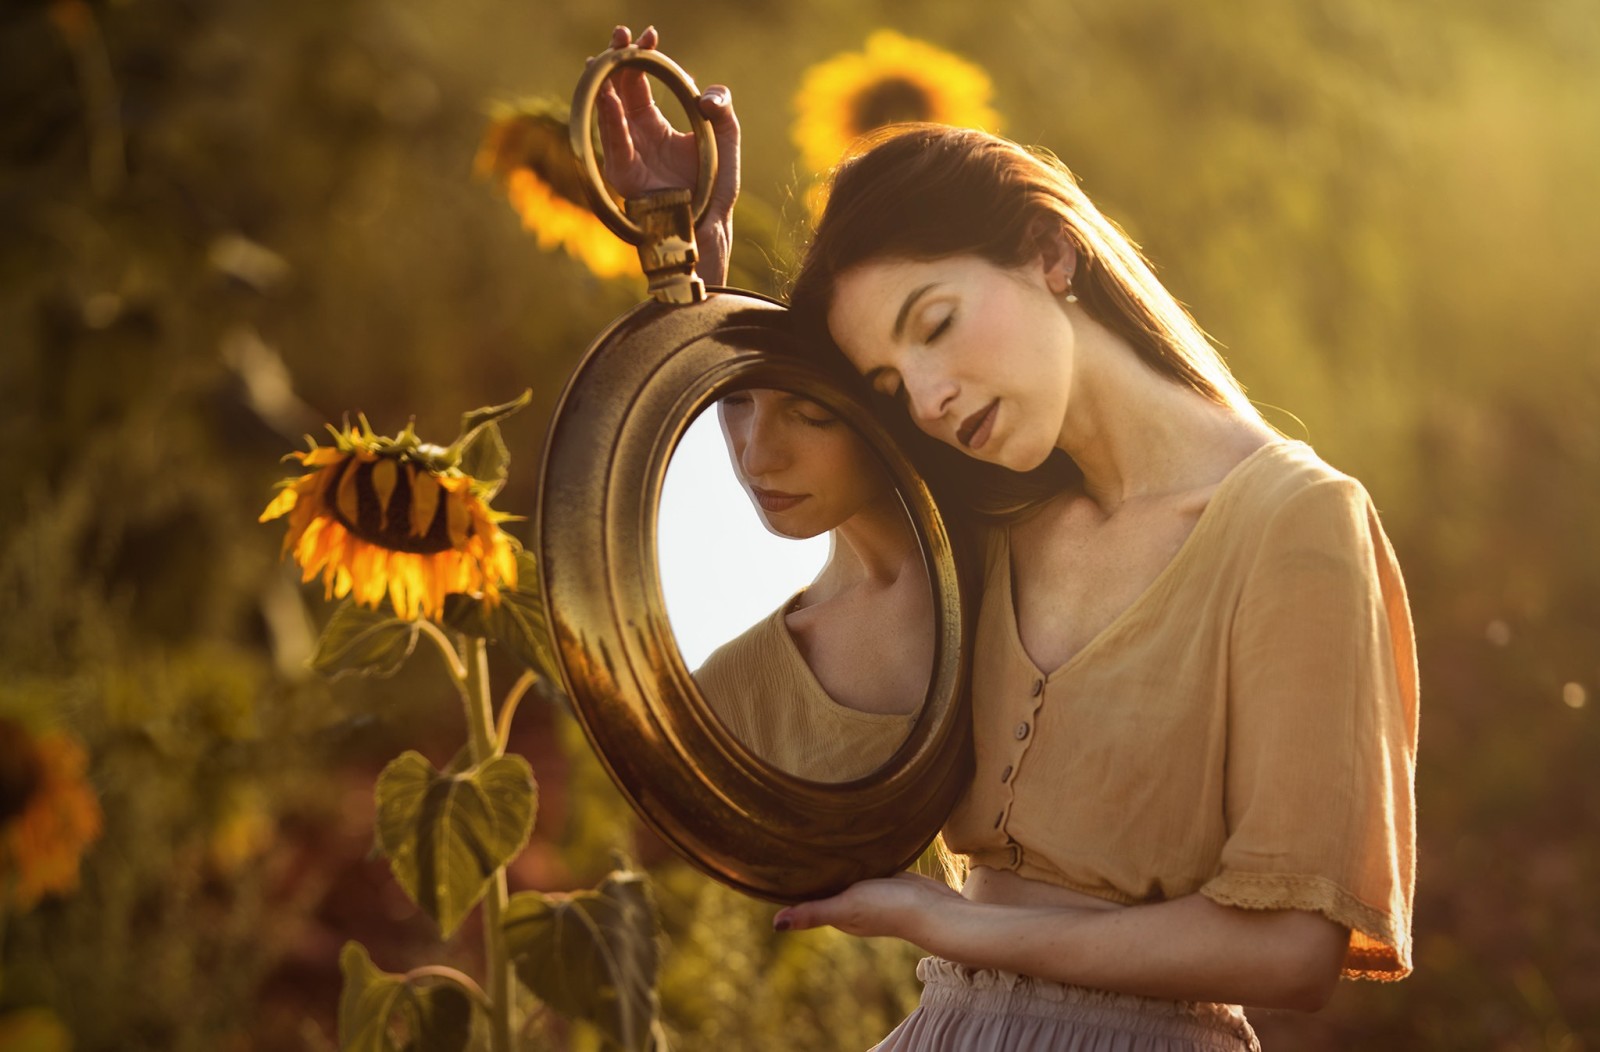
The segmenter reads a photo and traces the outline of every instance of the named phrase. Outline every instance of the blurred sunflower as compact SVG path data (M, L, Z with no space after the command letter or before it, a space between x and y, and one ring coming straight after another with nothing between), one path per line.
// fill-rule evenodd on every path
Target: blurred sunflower
M460 467L464 451L493 420L525 405L531 393L513 403L468 415L463 435L447 448L420 442L410 425L394 439L376 435L363 416L359 428L332 429L333 446L320 446L308 438L310 450L288 454L311 471L280 483L281 490L259 517L262 522L289 515L283 551L293 552L307 582L321 573L329 599L353 595L357 602L375 608L387 597L399 618L437 617L450 593L482 594L490 603L498 602L501 588L516 588L516 543L498 525L515 517L493 511L488 504L502 480L475 478Z
M608 278L638 275L638 261L635 249L615 236L594 214L588 203L568 137L568 121L554 104L533 103L495 115L484 137L473 166L480 177L495 179L522 220L524 228L534 233L541 248L549 250L561 246L598 276Z
M15 720L0 716L0 902L27 911L47 894L64 894L77 890L80 862L86 848L99 836L102 828L102 812L94 792L86 780L87 757L79 741L63 731L48 731L36 736Z
M44 1006L13 1010L0 1018L0 1048L20 1052L70 1052L72 1045L71 1033L55 1013Z
M868 37L864 52L842 54L814 66L805 73L794 103L798 115L791 134L807 168L820 173L834 166L857 137L882 126L903 121L927 121L998 132L1000 117L988 104L993 91L989 76L979 67L937 47L890 30L878 30Z

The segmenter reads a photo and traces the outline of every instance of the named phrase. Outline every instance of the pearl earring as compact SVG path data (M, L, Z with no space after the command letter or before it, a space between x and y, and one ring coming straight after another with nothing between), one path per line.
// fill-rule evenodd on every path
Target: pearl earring
M1078 298L1072 290L1070 283L1069 282L1064 299L1065 303L1078 303Z

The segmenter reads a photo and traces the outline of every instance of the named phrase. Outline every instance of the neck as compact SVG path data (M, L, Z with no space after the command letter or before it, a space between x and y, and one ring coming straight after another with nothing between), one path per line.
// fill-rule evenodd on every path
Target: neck
M828 561L808 589L808 605L828 599L855 587L881 588L894 584L909 568L921 566L919 549L912 528L894 491L889 490L833 531Z
M1109 515L1127 501L1162 497L1216 483L1246 454L1272 438L1272 432L1258 417L1246 416L1152 370L1125 341L1097 323L1084 319L1077 322L1070 404L1056 445L1074 459L1083 474L1085 493Z

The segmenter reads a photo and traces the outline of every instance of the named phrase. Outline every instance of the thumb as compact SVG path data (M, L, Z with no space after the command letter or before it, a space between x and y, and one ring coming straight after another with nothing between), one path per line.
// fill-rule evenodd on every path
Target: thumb
M712 193L712 211L730 215L740 187L740 126L732 105L731 91L724 85L712 85L699 98L700 111L709 121L718 150L718 173Z

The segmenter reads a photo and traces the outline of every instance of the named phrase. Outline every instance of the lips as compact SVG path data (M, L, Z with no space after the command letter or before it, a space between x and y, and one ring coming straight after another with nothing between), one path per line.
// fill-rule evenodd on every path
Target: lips
M772 513L784 511L796 506L808 498L810 494L795 494L752 486L751 491L757 502L765 511Z
M964 447L973 450L979 449L987 440L991 432L998 405L998 398L965 419L960 426L957 433L958 442Z

